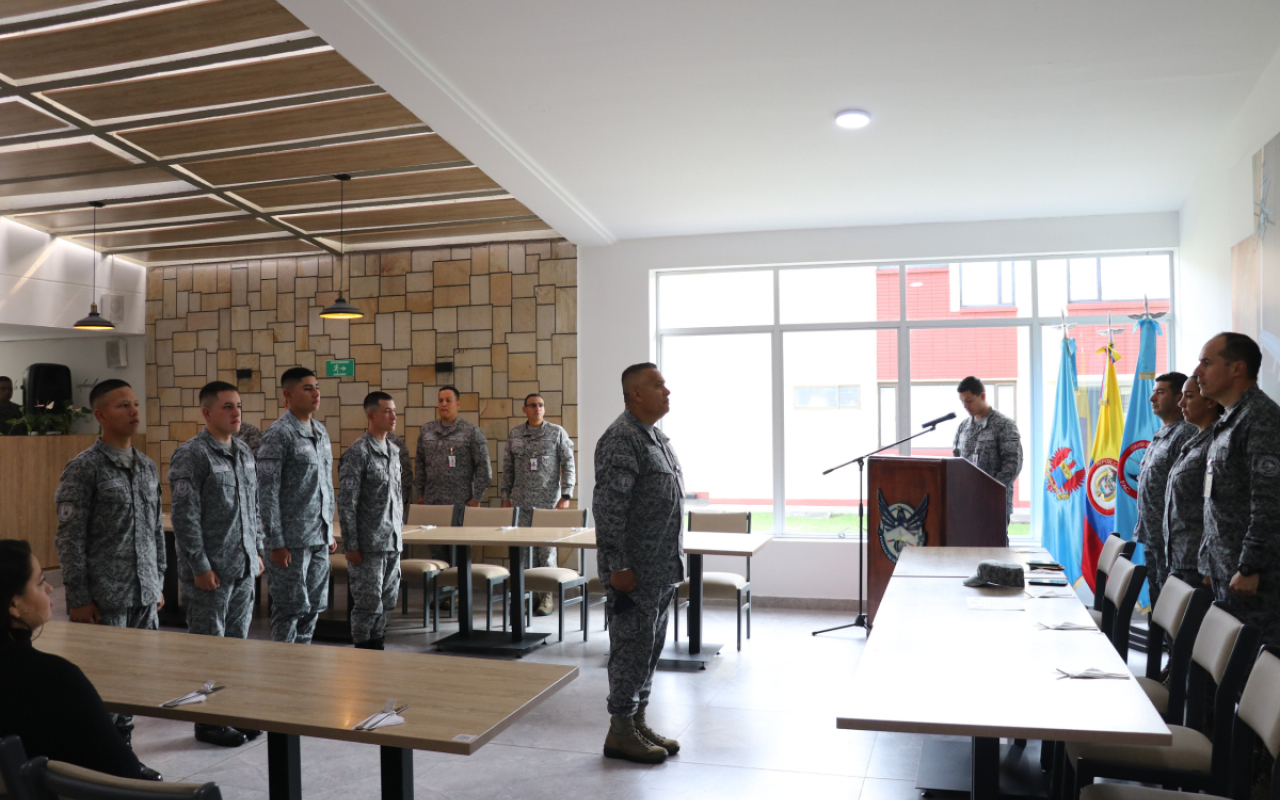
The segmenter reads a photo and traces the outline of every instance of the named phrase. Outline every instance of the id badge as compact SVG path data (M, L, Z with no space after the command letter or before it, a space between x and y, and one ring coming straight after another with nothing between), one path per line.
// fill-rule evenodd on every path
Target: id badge
M1208 458L1206 466L1206 471L1203 492L1203 498L1208 499L1212 497L1213 475L1213 458Z
M457 465L456 460L456 456L451 453L448 457L448 464L449 468L456 468Z
M529 460L529 467L531 472L536 472L538 469L538 457L531 457Z

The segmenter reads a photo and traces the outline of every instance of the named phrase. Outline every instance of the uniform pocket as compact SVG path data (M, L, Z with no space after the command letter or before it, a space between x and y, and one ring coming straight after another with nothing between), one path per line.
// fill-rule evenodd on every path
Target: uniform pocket
M116 478L98 483L97 489L97 499L99 503L119 505L126 505L130 503L131 497L131 490L128 481L122 478Z

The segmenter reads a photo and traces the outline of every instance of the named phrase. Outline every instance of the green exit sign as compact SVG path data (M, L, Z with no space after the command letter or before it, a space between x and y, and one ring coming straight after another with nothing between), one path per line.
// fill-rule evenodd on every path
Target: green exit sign
M346 359L344 360L329 360L325 362L325 377L354 377L355 373L355 363L354 359Z

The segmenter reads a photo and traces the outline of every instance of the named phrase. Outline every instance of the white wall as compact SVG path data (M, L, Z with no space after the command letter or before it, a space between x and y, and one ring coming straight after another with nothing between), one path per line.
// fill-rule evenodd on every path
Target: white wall
M652 359L650 277L654 269L780 264L958 258L1177 247L1179 240L1177 212L1052 219L933 224L700 236L625 241L606 247L579 248L579 369L580 497L589 504L595 476L591 456L598 438L622 410L619 376L625 365ZM855 599L857 548L851 541L790 540L773 544L752 561L755 592L761 596Z
M1189 357L1199 353L1200 345L1215 334L1231 327L1231 248L1254 232L1252 155L1280 131L1280 52L1265 69L1222 143L1206 160L1204 168L1182 208L1180 226L1182 233L1178 290L1183 309L1196 312L1179 314L1179 334ZM1272 188L1270 205L1274 210L1277 190Z
M21 404L23 400L22 384L25 378L27 366L33 363L53 363L66 365L71 371L75 403L80 406L87 406L89 393L96 381L110 379L124 379L135 388L141 401L142 422L139 429L144 432L146 427L145 386L145 335L123 337L127 342L128 366L122 369L108 368L106 360L106 340L99 336L93 336L91 340L77 339L63 339L12 341L0 341L0 374L12 377L15 388L13 402ZM91 434L99 431L96 421L89 419L78 423L73 432ZM4 326L0 324L0 339L4 334Z

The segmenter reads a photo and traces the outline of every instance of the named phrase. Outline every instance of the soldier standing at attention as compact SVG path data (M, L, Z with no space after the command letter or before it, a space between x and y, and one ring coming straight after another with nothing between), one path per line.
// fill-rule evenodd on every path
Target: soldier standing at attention
M1221 333L1203 346L1195 373L1203 395L1217 401L1225 411L1212 429L1212 440L1208 448L1204 494L1204 532L1199 555L1199 569L1218 600L1243 621L1260 627L1265 644L1280 646L1280 559L1276 558L1280 528L1280 407L1256 386L1262 359L1257 343L1241 333Z
M492 474L486 438L478 426L459 418L460 393L454 386L443 386L438 390L437 419L422 426L416 450L415 487L419 502L428 505L459 505L479 506L485 491L492 482ZM432 558L447 558L447 548L440 546L431 546Z
M968 460L984 472L1006 486L1006 529L1010 521L1013 502L1014 484L1022 466L1023 453L1018 429L1014 420L995 409L986 401L984 384L977 377L969 376L962 380L956 390L969 417L958 426L953 445L953 455Z
M1149 400L1153 412L1164 424L1152 437L1142 458L1136 498L1137 518L1133 539L1143 545L1144 558L1149 569L1148 574L1152 606L1158 601L1159 593L1169 573L1164 535L1165 500L1171 467L1181 452L1183 444L1197 432L1195 427L1183 421L1180 403L1183 387L1187 379L1181 372L1170 372L1157 377Z
M525 399L523 410L529 421L511 430L505 452L501 487L502 507L510 507L514 504L520 511L518 525L526 527L532 524L533 509L568 509L575 482L575 466L572 441L563 427L545 421L545 401L540 395L530 394ZM552 547L534 547L533 552L533 567L555 567ZM545 616L551 613L553 600L550 592L539 592L534 595L536 616Z
M1197 378L1193 375L1184 383L1180 404L1185 421L1193 427L1193 435L1186 441L1171 468L1166 490L1163 522L1164 562L1168 572L1194 587L1202 584L1203 576L1199 571L1198 560L1203 531L1204 492L1207 451L1213 437L1212 427L1223 411L1217 402L1201 395Z
M664 645L670 609L678 584L684 579L682 524L683 480L680 465L667 437L653 426L669 411L669 391L658 368L650 362L630 366L621 374L626 410L609 427L596 445L593 507L596 521L598 573L606 588L610 619L609 692L607 705L611 718L603 755L643 763L659 763L680 749L677 741L657 734L647 725L645 717L655 670Z
M400 584L400 555L404 508L399 454L389 435L397 423L396 407L391 395L379 391L368 394L363 403L369 429L344 452L339 469L340 487L338 507L343 535L343 547L349 570L349 588L353 601L350 622L354 647L361 649L385 650L385 627L389 612L395 608Z
M327 554L337 550L332 530L334 511L331 442L325 426L311 418L320 404L319 381L311 370L297 366L283 373L280 383L287 409L265 432L256 458L260 515L264 533L264 548L271 550L267 571L272 602L271 621L272 641L310 643L320 611L325 607L330 567Z
M100 382L90 391L90 405L102 431L99 441L66 464L55 497L59 522L55 539L71 622L151 630L158 630L158 610L164 606L162 587L166 564L161 512L159 473L154 461L132 447L131 439L141 423L139 404L134 390L123 380L113 379ZM127 745L131 745L133 716L113 713L116 725ZM148 777L159 781L159 773L144 767Z
M179 447L173 454L168 475L172 494L172 517L180 585L189 633L247 639L254 601L254 578L263 572L256 469L250 448L234 435L240 425L241 401L237 388L229 383L217 381L206 384L198 394L206 429ZM195 723L197 741L234 748L261 734L259 730Z

